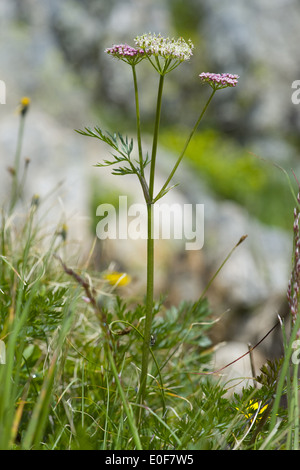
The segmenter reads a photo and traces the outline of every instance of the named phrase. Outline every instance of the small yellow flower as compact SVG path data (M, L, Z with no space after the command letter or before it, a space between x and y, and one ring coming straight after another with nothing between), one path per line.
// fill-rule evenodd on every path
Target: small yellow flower
M251 419L252 420L256 413L258 409L261 406L258 413L257 418L258 420L260 415L267 409L268 405L268 403L267 403L263 406L262 407L260 402L252 400L251 401L250 399L249 404L246 409L246 411L242 411L242 412L245 416L247 419ZM235 408L240 411L241 411L239 408Z
M111 272L111 273L105 275L104 277L111 285L116 286L124 286L128 285L131 281L131 277L126 273L115 272Z
M22 97L22 99L20 101L19 109L19 113L23 116L25 115L28 110L29 107L31 102L30 98L25 96L26 97Z

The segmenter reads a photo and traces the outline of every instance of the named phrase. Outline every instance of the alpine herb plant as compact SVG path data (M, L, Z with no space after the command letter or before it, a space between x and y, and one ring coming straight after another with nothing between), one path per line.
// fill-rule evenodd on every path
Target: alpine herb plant
M212 91L186 141L184 146L168 176L158 193L154 194L155 173L164 81L167 74L192 57L194 46L190 40L186 41L182 38L172 39L150 33L139 36L134 39L135 47L124 44L115 45L105 50L107 54L129 65L132 70L136 112L136 123L138 154L138 158L132 158L133 148L133 139L124 138L121 134L103 132L98 126L93 129L87 127L83 130L76 130L80 134L100 139L113 149L113 158L97 164L98 167L120 164L117 168L113 169L112 174L118 175L135 174L139 180L147 207L147 275L146 312L143 335L142 359L138 397L138 401L142 406L145 402L147 389L147 379L149 356L151 345L151 332L154 300L153 296L154 278L154 240L152 235L153 213L154 204L160 199L174 186L170 186L171 181L201 120L217 90L237 86L239 76L227 73L218 74L212 73L201 73L199 76L202 83L210 85ZM159 76L151 156L145 155L143 151L142 143L139 98L136 68L143 61L148 61ZM147 165L150 165L150 171L146 174L145 170Z

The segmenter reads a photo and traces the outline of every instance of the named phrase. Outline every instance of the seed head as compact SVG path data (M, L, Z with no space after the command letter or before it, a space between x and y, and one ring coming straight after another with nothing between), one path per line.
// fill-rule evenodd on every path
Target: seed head
M294 324L296 320L298 314L299 304L300 276L300 249L299 251L300 243L300 238L299 221L300 215L298 209L294 208L294 222L293 226L294 234L294 258L293 267L287 290L287 298L290 311L292 319L292 324ZM299 338L300 334L300 330L297 335ZM300 192L299 193L297 199L299 198Z

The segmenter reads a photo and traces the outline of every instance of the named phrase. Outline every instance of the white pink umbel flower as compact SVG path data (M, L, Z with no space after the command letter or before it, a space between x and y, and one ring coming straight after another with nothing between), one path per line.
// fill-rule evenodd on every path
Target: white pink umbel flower
M156 70L162 75L164 75L174 69L181 63L190 59L192 55L192 51L194 46L190 40L186 41L181 37L177 39L161 36L161 34L156 35L156 34L149 33L138 36L134 39L135 45L145 51L148 58Z
M190 39L186 42L181 36L178 40L167 38L169 37L165 38L159 34L158 35L149 33L141 36L137 36L134 41L136 45L146 51L148 55L160 56L168 59L172 59L182 61L189 60L192 55L192 51L194 47Z
M137 49L128 45L129 44L117 44L119 45L114 45L111 47L104 50L108 54L132 65L136 65L139 62L144 58L145 58L145 53L143 49Z
M214 90L223 89L229 87L234 87L237 85L239 76L235 74L225 73L218 74L214 73L208 73L202 72L199 76L201 80L205 83L208 83Z

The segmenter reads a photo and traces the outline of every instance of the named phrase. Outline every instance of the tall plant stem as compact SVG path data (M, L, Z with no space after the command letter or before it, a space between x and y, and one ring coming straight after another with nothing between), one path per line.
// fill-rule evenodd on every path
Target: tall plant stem
M158 138L161 110L163 86L164 82L164 75L160 75L157 99L157 103L153 139L151 161L149 187L149 194L150 200L147 204L147 282L146 313L142 353L142 365L140 378L139 399L140 405L145 401L147 378L149 358L150 345L153 310L154 284L154 250L153 227L153 206L152 202L154 189L155 168Z
M142 146L141 137L140 113L139 102L139 97L137 79L136 70L135 65L132 65L132 69L134 86L135 95L136 113L137 135L138 148L141 176L144 177L143 158Z
M169 176L160 191L155 198L153 202L155 202L162 197L167 189L168 185L173 177L178 167L184 156L189 144L199 125L212 99L216 91L217 90L213 90L207 102L202 111L191 132L186 141L182 151L175 164Z
M139 399L139 403L143 404L146 392L146 388L148 368L150 345L152 321L153 313L152 314L153 306L154 284L154 240L152 235L153 213L153 204L147 204L148 229L147 250L147 286L146 309L146 313L143 342L142 353L142 365L140 378Z

